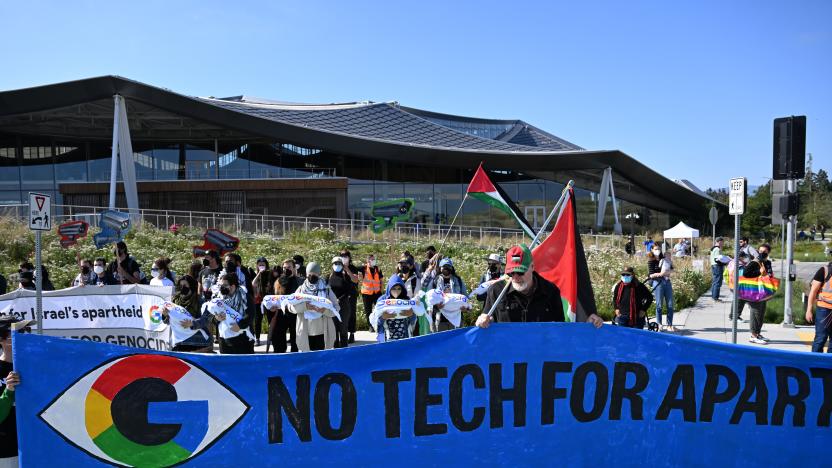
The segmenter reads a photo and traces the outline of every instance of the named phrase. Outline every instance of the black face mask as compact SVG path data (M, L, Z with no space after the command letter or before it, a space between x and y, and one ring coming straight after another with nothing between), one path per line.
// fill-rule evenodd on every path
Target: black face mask
M226 286L221 286L220 289L220 294L224 296L228 296L230 293L230 287Z
M442 276L446 278L450 278L451 276L451 272L447 270L442 270L441 273Z
M184 296L187 296L191 294L191 289L187 286L182 286L180 290L180 294Z
M88 275L90 272L90 268L87 266L82 266L81 269L81 273L84 275Z
M226 271L229 272L236 272L237 267L236 264L237 263L233 263L229 262L230 263L226 263L225 268Z
M210 265L210 260L206 258L207 259L203 259L202 264L205 267L209 267Z
M765 260L767 259L769 254L767 253L760 253L759 255L759 259L761 260Z
M409 266L405 265L402 265L398 268L400 268L400 272L403 274L408 274L410 270Z
M282 273L282 274L284 277L288 277L292 275L292 271L287 269L284 269Z
M492 264L490 265L489 266L489 271L494 272L496 272L498 268L496 264Z
M317 275L310 275L306 278L308 279L310 283L315 284L317 283L319 279Z

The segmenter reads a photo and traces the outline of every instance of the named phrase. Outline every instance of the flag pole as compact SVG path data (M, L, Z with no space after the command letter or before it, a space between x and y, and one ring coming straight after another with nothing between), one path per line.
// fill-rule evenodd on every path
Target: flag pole
M530 252L535 247L543 233L555 215L560 209L567 197L570 189L574 186L574 181L570 180L564 188L558 201L545 220L542 227L538 230L529 247ZM507 290L511 283L509 279L507 279L502 290L487 313L488 317L492 316L497 307L504 297Z
M437 252L441 253L445 243L451 232L457 218L460 213L463 206L469 195L466 193L454 217L453 218L451 223L447 232L443 238L439 248Z

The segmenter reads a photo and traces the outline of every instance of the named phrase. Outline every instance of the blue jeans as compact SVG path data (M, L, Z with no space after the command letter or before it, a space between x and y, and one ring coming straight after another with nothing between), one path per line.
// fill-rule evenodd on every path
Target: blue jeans
M822 307L816 307L814 312L815 332L815 337L812 346L812 352L822 353L824 347L829 339L832 338L832 310ZM827 349L827 353L832 353L832 344Z
M724 265L720 264L712 265L712 278L711 295L713 299L718 299L723 280Z
M654 294L656 305L656 315L657 321L661 326L662 322L662 315L664 308L664 303L666 303L667 325L673 325L673 315L674 309L673 292L671 282L668 280L660 280L654 290Z
M620 326L627 327L643 329L646 321L644 317L640 317L636 319L636 324L633 326L630 325L630 316L620 315L622 316L615 317L616 324Z

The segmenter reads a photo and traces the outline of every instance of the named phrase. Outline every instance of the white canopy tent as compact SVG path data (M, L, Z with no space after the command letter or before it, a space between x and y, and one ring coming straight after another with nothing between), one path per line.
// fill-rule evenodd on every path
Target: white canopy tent
M699 238L699 230L690 227L683 222L679 222L676 226L664 231L663 236L665 241L672 240L668 243L672 246L675 244L671 241L674 239L690 239L692 249L694 238Z

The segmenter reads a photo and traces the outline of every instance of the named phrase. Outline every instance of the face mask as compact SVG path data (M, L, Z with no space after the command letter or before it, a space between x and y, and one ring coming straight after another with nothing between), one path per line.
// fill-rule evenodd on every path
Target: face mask
M441 273L442 276L446 278L448 278L451 276L451 272L448 270L442 270Z
M400 288L393 288L395 289L391 289L391 294L390 292L391 297L396 298L397 298L401 295L401 291L402 292Z
M81 273L84 275L88 275L90 271L90 270L89 266L85 266L87 265L81 267Z
M181 295L186 296L190 295L191 291L189 287L187 286L182 286L180 290Z
M341 272L343 269L343 265L333 265L333 271L337 273L337 272Z
M376 259L375 261L374 259L369 261L369 265L372 267L375 267L376 265Z
M203 266L208 267L210 264L210 260L206 258L205 260L204 258L202 262Z
M632 279L632 276L626 275L622 275L621 279L622 281L623 282L627 284L631 283Z
M490 264L489 266L489 270L493 272L498 270L496 269L498 268L496 264Z
M158 278L161 277L161 273L159 269L155 268L154 268L152 269L151 270L151 274L154 278Z
M235 263L229 263L231 262L227 263L226 262L225 270L228 272L236 272L236 270L237 268Z
M317 284L317 283L319 279L317 275L309 275L307 278L310 283L313 284Z
M220 289L220 294L223 296L228 296L230 293L230 287L228 286L221 286Z
M93 271L98 275L102 274L104 271L104 267L102 266L96 265Z
M400 267L399 268L401 273L405 274L409 273L410 269L408 265L400 265Z
M350 261L350 257L342 255L341 257L343 265L348 265Z
M764 260L767 259L768 255L768 253L760 253L759 256L760 260Z
M284 277L288 277L292 275L292 271L288 269L284 269L282 272L282 274Z
M259 265L257 270L261 272L266 270L266 269L265 265Z
M659 256L661 253L661 251L659 250L652 250L653 255L655 256Z

